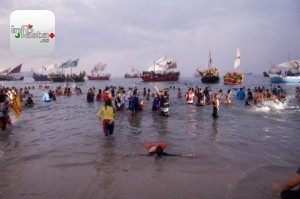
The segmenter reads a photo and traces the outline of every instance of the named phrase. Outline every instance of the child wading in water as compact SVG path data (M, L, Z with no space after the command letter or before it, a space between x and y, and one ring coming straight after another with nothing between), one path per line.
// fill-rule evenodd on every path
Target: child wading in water
M101 117L103 117L102 126L103 124L103 131L105 135L105 136L112 135L114 130L114 123L115 111L112 105L112 102L110 98L106 100L105 103L104 107L101 108L97 114L98 119L100 124L101 124Z

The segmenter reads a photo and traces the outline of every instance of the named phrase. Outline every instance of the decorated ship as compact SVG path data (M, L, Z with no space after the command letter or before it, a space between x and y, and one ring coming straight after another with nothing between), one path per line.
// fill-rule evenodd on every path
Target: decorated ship
M274 75L278 74L276 75L282 75L282 71L278 68L277 68L275 64L271 63L270 64L270 70L268 72L266 71L263 72L264 77L270 77L271 74Z
M51 81L51 79L47 76L49 75L45 75L43 74L34 72L32 77L34 80L35 81Z
M240 72L234 71L232 72L228 72L224 77L224 84L234 85L239 84L241 84L243 80L244 74ZM240 52L238 47L236 54L234 62L234 69L238 68L240 65Z
M95 64L91 72L91 73L92 74L87 76L89 80L109 80L109 79L111 75L112 74L106 74L102 73L105 69L107 65L108 64L102 64L100 61L100 63Z
M283 72L282 73L280 69L280 74L272 73L269 74L271 83L300 83L300 71L299 73L300 67L300 60L294 60L290 61L287 61L282 63L277 66L280 67L287 69L289 69Z
M217 69L218 68L214 68L213 70L212 63L211 53L209 50L209 57L207 70L202 71L198 70L198 71L202 78L201 79L202 82L205 83L219 83L220 79L219 77L219 73Z
M165 56L157 61L154 62L154 65L149 68L148 71L143 71L143 72L140 77L142 78L144 82L167 81L178 81L180 74L180 72L175 70L176 68L177 70L177 65L176 61L172 59L167 59Z
M44 66L41 67L39 71L40 72L34 72L32 78L36 81L51 81L51 80L46 73L45 75L44 73L53 69L57 67L58 66L54 63L51 63L51 64Z
M79 62L79 58L74 60L69 60L63 63L59 66L56 68L59 70L61 69L62 71L54 73L50 73L48 76L52 82L84 82L85 80L85 78L86 72L84 71L77 74L76 73L72 73L72 68L77 66ZM67 68L69 68L71 69L71 73L69 74L65 74L63 70Z
M72 73L74 74L67 74L67 75L60 73L50 73L49 75L49 79L50 77L51 81L56 82L83 82L86 80L84 79L86 74L85 71L83 71L78 74Z
M132 67L131 71L132 73L131 74L127 73L123 76L126 78L139 78L140 76L139 72L133 67Z
M17 66L11 70L10 69L10 68L7 69L2 71L1 73L0 71L0 81L20 81L24 80L24 76L20 76L19 73L21 72L22 64L21 64Z

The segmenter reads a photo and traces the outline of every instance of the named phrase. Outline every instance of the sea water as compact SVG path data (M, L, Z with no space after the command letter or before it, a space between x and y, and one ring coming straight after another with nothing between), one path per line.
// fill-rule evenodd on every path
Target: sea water
M223 94L218 119L212 119L212 106L199 107L185 104L184 98L177 99L177 88L181 88L183 94L191 87L199 86L203 89L209 84L202 84L198 78L180 78L179 82L144 83L139 79L112 78L108 81L88 81L78 84L72 83L71 87L79 86L84 94L78 96L74 94L70 97L57 97L57 101L46 103L42 102L42 92L38 85L49 85L53 90L57 85L65 86L65 83L2 82L3 86L14 86L21 87L35 86L30 91L34 96L35 107L24 109L20 118L14 121L13 126L0 133L0 199L20 198L24 199L39 198L47 199L60 198L70 199L79 198L181 198L278 198L277 194L271 187L271 182L283 182L294 174L300 163L300 125L300 104L294 97L296 84L287 84L281 85L287 92L287 101L281 105L267 104L262 108L244 105L244 101L238 101L235 96L236 92L232 92L232 105L228 106L224 104L227 90L240 87L224 85L222 81L218 84L210 84L213 93L223 88ZM136 86L142 92L143 88L154 90L155 85L159 88L170 88L170 117L160 117L157 112L151 112L152 100L147 101L143 95L138 96L146 102L146 108L135 117L131 117L130 113L125 111L116 113L114 138L104 137L96 116L103 103L86 103L86 93L91 86L102 90L107 86L121 86L127 88ZM178 154L196 153L196 158L174 157L164 157L160 158L143 156L137 154L148 154L141 142L153 143L163 140L167 145L166 152ZM252 89L259 86L270 87L269 78L254 75L246 77L242 86ZM131 153L136 155L123 158L122 153Z

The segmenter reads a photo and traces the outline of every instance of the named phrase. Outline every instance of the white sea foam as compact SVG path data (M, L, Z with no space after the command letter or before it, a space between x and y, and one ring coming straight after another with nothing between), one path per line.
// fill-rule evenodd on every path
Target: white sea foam
M255 110L260 111L264 111L268 112L266 111L277 110L282 110L286 108L287 108L287 104L288 103L284 102L283 103L279 101L277 102L270 101L266 101L261 104L257 105Z
M271 110L268 106L264 105L259 105L255 107L255 110L258 111L269 112Z

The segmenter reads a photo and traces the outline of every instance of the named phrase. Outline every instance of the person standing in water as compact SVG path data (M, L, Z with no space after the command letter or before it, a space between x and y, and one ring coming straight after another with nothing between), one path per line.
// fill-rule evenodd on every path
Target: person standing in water
M131 116L136 116L137 114L139 102L140 101L138 97L137 98L138 94L138 90L136 89L134 89L133 94L133 95L130 100L130 106L129 108L131 112Z
M218 93L215 93L214 96L212 103L213 107L213 112L212 114L213 118L216 118L214 119L218 118L219 106L220 104L219 97Z
M197 90L197 96L196 94L197 100L197 101L196 105L199 106L205 106L205 100L206 102L205 95L204 93L203 93L201 88L197 88L198 92Z
M156 97L154 97L152 107L152 111L156 111L160 109L160 96L158 92L156 95Z
M46 102L50 102L51 101L49 95L49 94L45 89L43 92L43 101Z
M103 121L102 122L104 135L107 136L112 135L114 131L114 123L115 111L112 105L112 102L110 98L106 100L105 103L104 107L101 108L97 114L98 120L101 125L101 117L103 117Z
M168 117L169 115L169 105L170 103L168 90L165 90L161 96L160 99L160 105L161 111L159 115L162 116L164 116Z
M182 92L180 88L178 88L177 94L177 98L181 98L182 96Z
M193 104L193 102L194 96L195 96L193 91L192 88L189 88L185 96L186 100L186 103L189 104Z
M225 104L227 105L230 105L231 103L231 90L230 88L227 92L225 100Z

